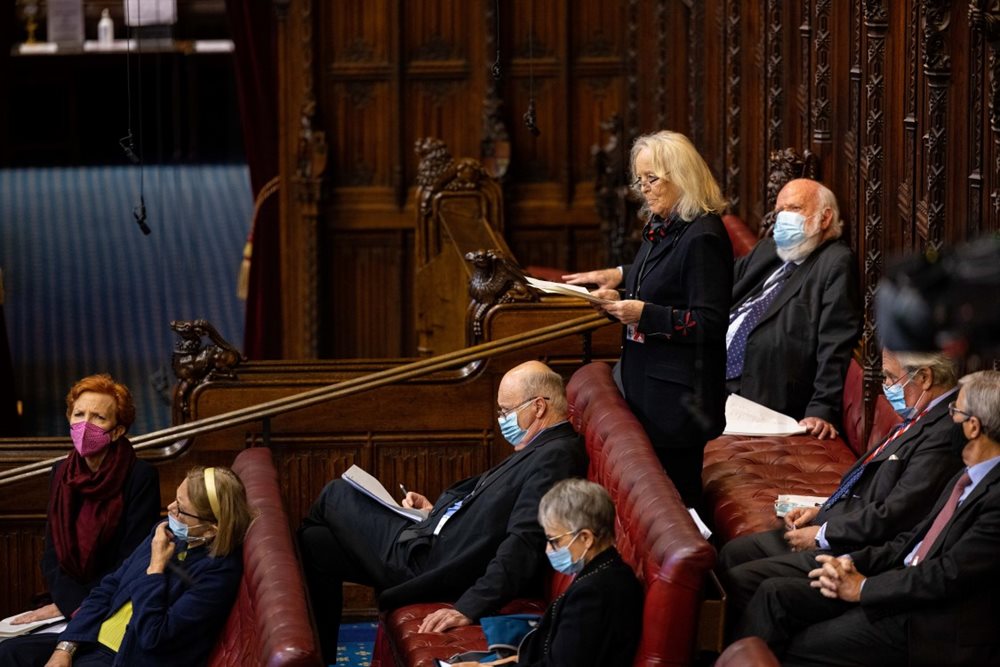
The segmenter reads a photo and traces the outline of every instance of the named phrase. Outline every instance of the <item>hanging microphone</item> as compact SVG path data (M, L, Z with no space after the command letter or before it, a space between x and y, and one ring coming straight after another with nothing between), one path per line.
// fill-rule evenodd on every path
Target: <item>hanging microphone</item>
M140 160L135 151L131 131L129 134L119 140L119 144L129 161L135 164L139 164Z
M144 197L140 194L140 204L133 209L133 215L140 229L144 235L151 235L151 230L146 222L147 217L146 213L146 209L144 201Z

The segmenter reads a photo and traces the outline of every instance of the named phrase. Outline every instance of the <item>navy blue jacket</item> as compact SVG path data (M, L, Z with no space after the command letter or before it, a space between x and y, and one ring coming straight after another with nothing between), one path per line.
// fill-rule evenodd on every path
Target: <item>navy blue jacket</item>
M60 566L56 554L50 526L47 520L41 567L51 598L65 617L70 617L93 588L97 586L104 576L115 571L143 540L158 521L160 509L159 475L157 469L146 461L136 460L122 490L124 505L118 528L111 541L100 548L99 563L95 576L89 581L77 581ZM66 461L61 461L53 467L50 485L50 494L54 495L59 470ZM118 442L120 446L132 446L123 436Z
M79 642L81 652L96 643L101 624L130 599L133 605L133 614L113 665L154 665L191 667L205 664L234 603L242 573L242 553L240 549L223 558L209 557L207 545L189 550L182 561L179 556L181 545L163 574L146 574L150 559L152 532L118 570L106 576L84 601L59 640Z

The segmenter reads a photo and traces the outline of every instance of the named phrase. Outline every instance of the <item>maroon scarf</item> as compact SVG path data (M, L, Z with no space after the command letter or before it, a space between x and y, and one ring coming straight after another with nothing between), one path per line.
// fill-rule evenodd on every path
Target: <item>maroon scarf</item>
M91 471L84 458L74 449L57 473L48 519L56 555L60 566L77 581L86 582L93 578L98 568L99 554L115 534L123 512L124 503L122 490L136 458L129 440L122 437L109 445L107 452L97 472Z

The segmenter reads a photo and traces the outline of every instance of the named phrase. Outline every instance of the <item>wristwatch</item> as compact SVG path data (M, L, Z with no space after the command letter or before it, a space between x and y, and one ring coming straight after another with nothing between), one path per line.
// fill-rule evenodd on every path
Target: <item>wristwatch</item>
M67 653L72 657L76 651L78 647L76 643L68 641L60 641L55 645L55 650L63 651Z

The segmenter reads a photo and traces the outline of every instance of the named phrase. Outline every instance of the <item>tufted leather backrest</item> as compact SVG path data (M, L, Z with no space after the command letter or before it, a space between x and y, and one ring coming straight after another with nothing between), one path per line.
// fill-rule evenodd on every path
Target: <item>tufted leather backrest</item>
M757 235L753 232L739 216L728 214L721 217L729 236L733 247L734 257L739 258L749 253L758 241Z
M254 448L242 451L236 458L232 468L244 483L250 504L259 514L250 528L244 546L244 571L237 599L209 662L213 666L252 665L293 667L322 665L307 607L304 584L294 550L287 517L282 502L277 476L269 449Z
M645 589L642 636L634 665L690 665L693 660L700 605L707 576L715 563L715 550L702 538L675 488L665 474L644 431L622 397L612 379L610 367L603 363L592 363L575 372L567 387L572 424L585 438L590 464L587 478L599 483L609 491L617 509L617 547L623 557L635 570Z

